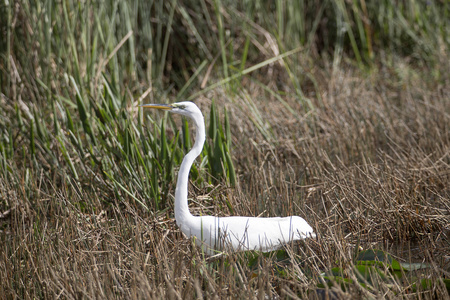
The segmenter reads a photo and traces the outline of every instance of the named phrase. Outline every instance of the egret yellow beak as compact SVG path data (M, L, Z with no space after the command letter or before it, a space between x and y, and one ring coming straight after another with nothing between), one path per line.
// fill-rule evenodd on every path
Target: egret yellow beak
M145 108L150 108L166 110L172 110L173 108L173 106L169 104L143 104L139 106Z

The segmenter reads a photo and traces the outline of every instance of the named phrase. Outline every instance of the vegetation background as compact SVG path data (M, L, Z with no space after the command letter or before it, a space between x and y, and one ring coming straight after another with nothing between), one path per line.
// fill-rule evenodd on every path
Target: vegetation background
M0 2L0 295L8 299L65 298L71 299L116 298L351 298L449 298L450 265L450 124L449 1L382 0L238 1L203 0L197 1L69 1L9 1ZM177 168L193 140L186 119L138 109L138 103L167 103L185 99L195 101L205 114L208 131L207 145L191 172L190 203L193 214L269 216L301 215L317 230L318 238L287 246L282 260L278 254L237 253L210 259L183 237L173 221L173 199ZM361 259L362 250L382 249L376 259Z

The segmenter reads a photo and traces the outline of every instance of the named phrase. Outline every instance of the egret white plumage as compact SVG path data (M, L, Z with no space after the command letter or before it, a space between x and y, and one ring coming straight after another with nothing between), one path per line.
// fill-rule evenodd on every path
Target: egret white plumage
M160 109L183 115L193 120L196 126L196 139L193 147L185 156L179 170L175 194L175 219L182 232L189 237L195 237L195 243L204 249L208 255L213 255L223 250L239 251L256 250L266 252L275 250L283 244L315 236L313 229L304 219L298 216L265 218L236 216L227 217L205 216L193 216L190 212L188 205L188 188L189 172L194 161L201 153L205 140L205 127L203 115L198 107L192 102L179 102L172 104L145 104L140 106L147 108Z

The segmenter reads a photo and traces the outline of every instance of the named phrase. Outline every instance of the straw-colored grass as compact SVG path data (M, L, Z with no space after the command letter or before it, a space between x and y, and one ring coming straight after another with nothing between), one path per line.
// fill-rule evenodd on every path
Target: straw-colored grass
M98 3L94 1L29 3L21 0L2 3L0 29L6 43L0 44L0 295L6 298L132 299L251 298L390 298L407 297L427 299L448 298L450 286L450 104L448 44L448 4L430 1L426 3L385 1L312 1L304 5L297 1L252 2L240 4L206 0L193 5L174 1ZM174 187L179 164L194 140L187 120L162 114L145 114L135 106L141 102L171 102L188 98L195 101L206 115L208 143L191 172L190 205L193 214L268 216L298 215L306 219L316 230L318 237L286 246L285 251L261 255L257 253L229 253L210 259L178 230L173 217ZM361 259L366 250L384 250L378 261Z

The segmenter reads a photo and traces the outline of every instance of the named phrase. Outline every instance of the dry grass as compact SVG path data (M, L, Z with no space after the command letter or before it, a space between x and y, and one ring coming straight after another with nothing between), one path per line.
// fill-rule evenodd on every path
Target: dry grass
M445 287L437 279L429 290L413 293L409 282L389 284L379 281L367 289L356 284L343 289L337 285L329 289L315 289L322 281L320 274L334 267L340 267L349 272L349 279L355 276L350 267L359 249L384 249L401 261L426 262L432 265L423 276L441 278L449 275L450 270L449 155L450 144L449 91L447 86L428 86L417 78L399 84L387 79L392 73L365 75L349 68L320 83L320 97L311 97L316 110L308 111L294 97L286 96L288 104L303 117L298 118L254 85L246 86L231 100L219 92L215 95L218 106L226 106L230 112L234 147L232 151L238 175L238 185L234 188L219 185L216 189L193 185L191 192L193 212L223 215L231 214L225 202L230 201L234 214L272 216L296 214L305 217L318 233L318 238L287 246L290 257L282 276L275 266L281 263L270 257L260 257L256 266L249 266L246 253L230 254L225 258L205 259L193 245L181 235L172 218L172 207L160 213L144 212L131 197L102 194L101 188L75 182L69 178L55 183L29 169L18 171L18 178L1 178L0 197L13 203L11 210L1 216L2 240L0 267L1 294L8 298L67 298L71 299L112 298L278 298L323 298L327 293L337 299L352 297L372 297L395 298L399 296L428 298L449 296ZM204 98L198 101L205 111L210 103ZM103 205L100 199L111 198L110 205ZM256 127L258 117L264 127ZM270 133L270 141L261 131ZM36 181L26 181L30 178L41 178Z
M323 299L395 298L449 299L450 279L450 100L448 3L444 1L258 1L242 2L207 0L203 1L31 1L17 0L0 3L0 73L0 298L10 299L190 299L194 298ZM318 237L286 246L286 253L232 253L208 259L178 229L173 218L174 177L186 147L183 134L176 140L182 119L143 114L132 109L141 98L150 103L193 97L208 119L213 98L220 114L226 106L231 126L231 155L238 178L234 187L229 175L213 181L212 156L191 171L190 199L191 211L196 214L268 216L302 215L314 228ZM365 249L381 249L403 263L425 262L427 267L413 272L402 269L400 279L391 263L369 268L358 265L358 255ZM215 143L208 140L204 157ZM281 61L273 58L288 53Z

